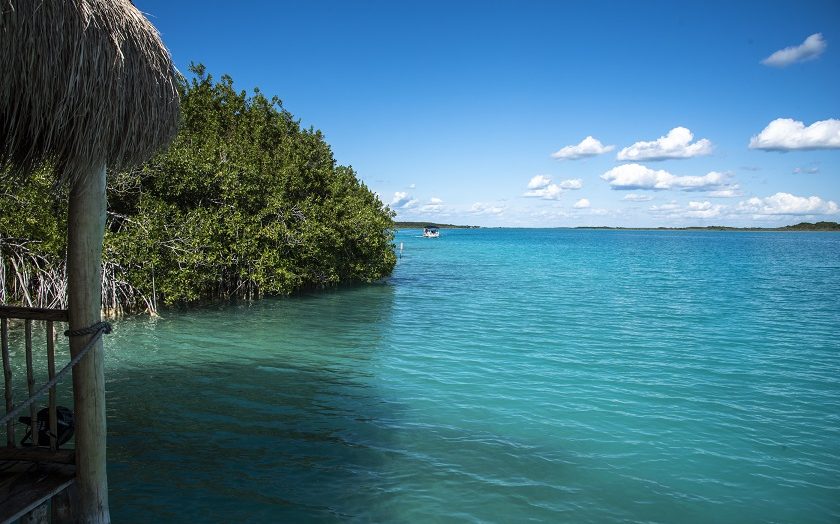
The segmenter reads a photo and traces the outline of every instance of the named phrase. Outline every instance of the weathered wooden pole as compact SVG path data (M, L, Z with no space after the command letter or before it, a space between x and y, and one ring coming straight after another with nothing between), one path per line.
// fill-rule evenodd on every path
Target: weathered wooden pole
M0 0L0 172L23 178L42 168L55 169L59 182L70 184L68 220L68 280L69 322L72 330L89 328L101 320L101 264L106 205L105 165L116 171L140 165L170 143L176 133L179 113L178 74L154 26L127 0ZM75 433L79 515L74 520L85 523L109 523L106 463L106 433L103 346L99 341L74 369ZM71 353L77 356L90 339L90 335L70 337Z
M87 328L101 321L101 262L106 213L106 171L104 163L95 173L77 178L71 186L68 213L68 241L67 254L69 321L71 330ZM75 432L79 522L88 523L110 523L108 501L106 461L106 418L103 344L101 338L73 370L73 383L75 414ZM70 337L70 349L73 356L82 350L90 339L88 335Z

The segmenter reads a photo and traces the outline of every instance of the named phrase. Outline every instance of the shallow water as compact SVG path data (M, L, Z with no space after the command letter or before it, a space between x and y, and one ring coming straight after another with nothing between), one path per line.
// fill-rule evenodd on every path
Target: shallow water
M114 522L311 522L348 520L379 522L838 522L840 507L840 234L808 233L661 232L493 229L444 231L440 239L418 239L419 231L400 231L395 241L406 246L393 277L385 283L237 306L228 306L120 322L107 340L110 506Z

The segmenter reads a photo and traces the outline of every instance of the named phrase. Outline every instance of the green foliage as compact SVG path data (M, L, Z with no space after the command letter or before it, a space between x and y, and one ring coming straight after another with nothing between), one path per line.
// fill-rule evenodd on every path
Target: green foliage
M53 176L49 171L41 169L25 180L0 176L0 303L18 303L38 307L66 307L66 277L64 262L66 238L67 192L54 189Z
M787 226L779 229L785 230L808 231L840 231L840 225L836 222L824 221L814 223L802 222L795 225Z
M169 150L132 172L109 173L109 218L106 232L104 259L115 280L113 301L130 310L144 306L150 296L167 305L240 297L286 294L304 288L351 282L371 282L390 274L394 266L392 212L359 180L351 167L337 166L330 149L319 130L303 129L277 98L268 99L257 90L250 96L234 89L230 76L215 82L200 65L191 69L195 76L181 86L182 111L180 132ZM0 233L42 239L55 255L63 251L63 230L66 212L59 198L51 210L39 205L49 188L43 183L31 190L38 194L0 194L4 211ZM34 218L28 227L8 228L19 216L17 210ZM5 210L9 197L21 200L13 218Z

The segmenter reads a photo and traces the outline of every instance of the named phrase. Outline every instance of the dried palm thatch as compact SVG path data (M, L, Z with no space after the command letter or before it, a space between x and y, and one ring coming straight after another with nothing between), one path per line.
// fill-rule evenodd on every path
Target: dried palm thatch
M156 30L128 0L0 0L0 169L25 174L45 164L53 165L63 182L73 182L105 164L111 169L120 169L141 163L170 142L176 132L179 102L173 63Z

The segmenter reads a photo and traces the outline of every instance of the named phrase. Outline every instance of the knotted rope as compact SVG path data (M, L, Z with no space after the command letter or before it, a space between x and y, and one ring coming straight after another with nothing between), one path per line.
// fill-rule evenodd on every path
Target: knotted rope
M74 330L67 330L63 333L68 337L77 336L93 335L86 345L75 355L67 365L63 368L48 382L26 400L4 416L0 421L0 426L12 420L18 415L59 382L74 366L78 364L91 348L95 346L96 342L100 340L103 334L108 334L112 332L112 326L106 322L102 321L88 327Z

